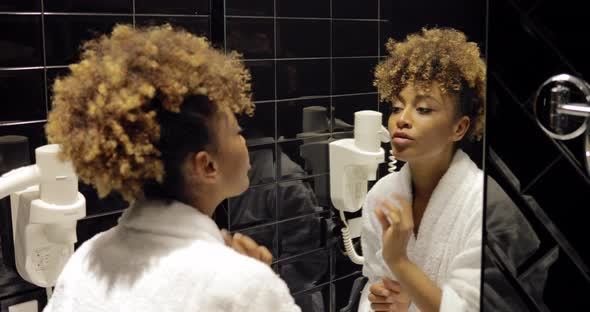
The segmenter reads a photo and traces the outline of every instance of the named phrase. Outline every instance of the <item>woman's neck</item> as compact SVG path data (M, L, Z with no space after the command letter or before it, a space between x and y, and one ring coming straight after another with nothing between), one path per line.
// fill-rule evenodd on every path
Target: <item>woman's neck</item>
M422 159L409 163L411 172L413 193L414 197L429 199L434 190L442 177L448 169L454 156L454 148L449 148L433 157Z

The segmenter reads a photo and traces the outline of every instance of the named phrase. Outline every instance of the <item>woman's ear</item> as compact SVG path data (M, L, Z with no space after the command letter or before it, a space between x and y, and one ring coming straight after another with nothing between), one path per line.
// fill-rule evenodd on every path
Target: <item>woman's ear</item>
M193 175L196 179L198 184L212 184L216 183L219 177L219 171L217 163L211 154L206 151L200 151L192 156L191 163L192 161L192 166Z
M453 136L452 138L454 142L456 142L461 141L468 131L470 126L470 118L466 116L462 116L455 124L454 127Z

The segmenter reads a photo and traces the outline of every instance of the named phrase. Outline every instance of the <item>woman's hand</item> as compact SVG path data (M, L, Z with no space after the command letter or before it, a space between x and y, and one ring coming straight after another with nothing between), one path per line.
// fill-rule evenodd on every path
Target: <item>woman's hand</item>
M395 268L400 264L408 261L407 252L407 246L409 239L413 232L414 225L412 211L412 205L398 194L393 194L394 198L398 200L401 205L401 209L395 206L390 202L386 200L381 203L383 204L374 211L382 227L382 237L383 245L382 254L385 261L395 274Z
M394 281L387 277L383 277L382 281L374 284L370 286L368 298L371 303L371 309L374 311L407 312L410 304L410 296L402 290L400 285L398 282Z
M258 245L254 240L247 236L239 233L234 234L233 236L225 230L221 230L222 235L227 246L233 249L239 253L263 262L265 264L270 266L272 262L272 255L266 247Z

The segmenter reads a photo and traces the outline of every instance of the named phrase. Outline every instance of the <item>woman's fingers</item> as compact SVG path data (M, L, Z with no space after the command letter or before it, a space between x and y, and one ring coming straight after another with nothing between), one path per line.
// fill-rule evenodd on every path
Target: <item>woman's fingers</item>
M385 275L382 279L385 287L396 292L400 292L401 290L401 286L398 282L393 280L386 276Z
M230 233L227 230L223 229L222 228L221 233L223 238L226 245L230 247L232 247L232 237Z
M272 255L266 247L258 245L254 240L247 236L239 233L236 233L233 237L232 243L232 247L238 252L245 255L256 259L260 261L269 265L272 263Z
M259 246L260 254L261 256L260 260L268 265L271 265L272 263L272 255L269 250L265 247L263 246Z
M386 304L380 303L372 303L371 305L371 309L374 311L392 311L392 303L384 303Z
M385 232L389 227L390 226L386 216L385 215L382 210L379 207L374 211L381 225L383 232Z

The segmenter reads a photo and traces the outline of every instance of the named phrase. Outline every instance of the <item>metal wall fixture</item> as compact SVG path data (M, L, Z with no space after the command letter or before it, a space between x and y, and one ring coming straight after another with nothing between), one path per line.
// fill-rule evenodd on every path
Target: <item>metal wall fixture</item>
M542 130L547 133L550 137L561 140L569 140L577 137L585 133L585 139L584 148L587 172L590 173L590 86L586 81L571 75L565 74L561 74L552 77L545 81L538 89L533 103L534 112L538 123Z

